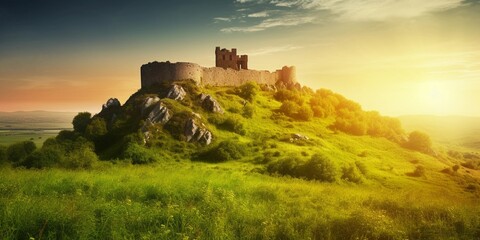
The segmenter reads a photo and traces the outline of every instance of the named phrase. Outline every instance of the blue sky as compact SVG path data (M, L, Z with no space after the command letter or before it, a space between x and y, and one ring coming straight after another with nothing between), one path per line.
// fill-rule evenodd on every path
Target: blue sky
M416 0L253 0L198 1L18 1L4 0L0 4L0 111L29 110L43 109L47 110L98 111L103 101L111 97L119 97L122 102L139 87L139 67L149 61L184 61L195 62L205 66L214 66L214 46L238 49L240 54L249 54L249 68L274 70L286 65L296 65L299 82L314 88L329 88L361 103L364 108L377 110L388 115L416 114L461 115L480 115L480 110L472 110L471 103L479 100L476 93L480 90L480 47L478 43L480 36L480 7L478 1L446 0L428 1Z

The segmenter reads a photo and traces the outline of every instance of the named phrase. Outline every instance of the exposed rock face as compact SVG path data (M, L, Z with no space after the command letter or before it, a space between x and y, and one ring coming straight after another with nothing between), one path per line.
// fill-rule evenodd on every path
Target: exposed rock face
M296 133L295 133L291 135L290 142L294 142L300 140L309 140L309 138L307 136Z
M202 104L202 107L207 110L213 112L224 113L224 112L219 103L209 95L207 94L202 93L201 95L200 93L200 100Z
M180 85L174 84L170 89L167 94L166 97L171 99L178 100L183 100L186 95L186 92Z
M188 142L197 142L202 143L208 145L210 144L213 138L212 133L203 126L199 126L192 117L188 119L185 125L184 132L185 137Z
M149 114L148 113L147 120L154 124L157 123L164 124L170 120L171 116L171 114L165 105L164 106L161 102L157 102L153 107Z
M160 100L160 98L156 97L150 97L146 98L141 107L141 113L143 117L145 115L148 108L153 105L159 102Z
M121 105L118 99L116 98L110 98L104 105L103 103L102 110L102 111L107 109L116 107L120 107Z

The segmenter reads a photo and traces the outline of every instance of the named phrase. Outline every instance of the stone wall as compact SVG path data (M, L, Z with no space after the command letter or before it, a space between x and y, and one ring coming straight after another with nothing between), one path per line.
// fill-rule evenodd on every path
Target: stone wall
M176 80L192 79L196 82L200 83L202 78L203 73L203 69L200 65L193 63L177 62L179 63L161 62L153 62L146 64L142 65L141 70L141 84L142 88L147 87L163 82L170 82Z
M141 84L142 88L148 87L163 82L170 82L178 80L192 79L200 85L227 86L239 86L249 81L253 81L262 84L275 85L278 81L296 83L295 67L283 67L282 70L278 70L274 72L253 70L236 70L228 68L226 69L218 67L206 68L194 63L189 63L181 62L177 63L163 62L152 62L141 66Z

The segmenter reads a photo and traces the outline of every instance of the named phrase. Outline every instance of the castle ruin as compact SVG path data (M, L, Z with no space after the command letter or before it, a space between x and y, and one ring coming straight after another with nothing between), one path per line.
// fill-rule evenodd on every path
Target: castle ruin
M216 61L216 67L229 68L231 68L235 70L245 69L246 71L248 68L248 57L247 55L243 55L239 56L237 54L237 50L238 49L234 48L230 51L224 48L225 49L220 49L220 47L216 47L215 53Z
M248 55L236 56L236 48L230 51L216 47L215 51L216 61L216 67L203 67L195 63L181 62L174 63L166 62L151 62L141 66L141 87L145 88L167 82L190 79L194 81L199 85L224 86L239 86L249 81L253 81L259 84L271 85L275 85L280 82L286 84L296 84L296 74L294 66L289 67L285 66L280 70L274 72L270 72L265 70L249 70L247 66Z

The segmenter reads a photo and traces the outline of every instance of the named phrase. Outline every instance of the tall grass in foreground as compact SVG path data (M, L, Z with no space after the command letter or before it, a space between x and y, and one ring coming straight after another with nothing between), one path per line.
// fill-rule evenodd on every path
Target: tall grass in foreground
M297 179L271 177L251 172L242 166L209 165L198 163L167 163L157 166L116 166L88 171L69 171L57 169L37 171L5 168L0 170L0 239L7 239L123 239L476 239L480 238L480 208L472 200L443 198L441 194L432 195L419 189L401 189L394 190L363 185L331 184L312 182Z

